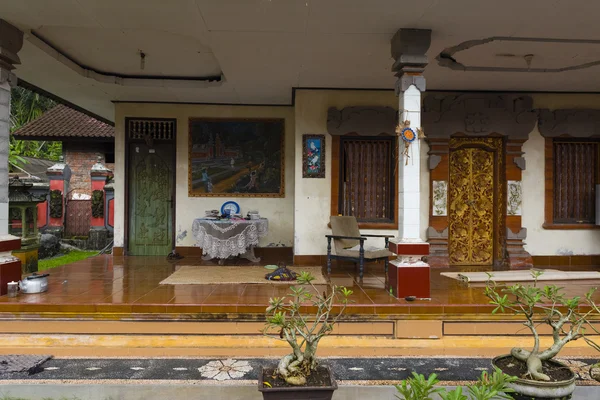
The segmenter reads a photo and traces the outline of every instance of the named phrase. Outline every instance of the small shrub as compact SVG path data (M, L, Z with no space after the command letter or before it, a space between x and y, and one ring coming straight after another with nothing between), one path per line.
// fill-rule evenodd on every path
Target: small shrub
M486 371L483 371L477 382L466 386L466 393L461 385L452 390L435 386L439 381L436 374L432 374L426 379L423 375L412 372L413 377L402 381L400 384L395 386L399 394L396 397L401 400L434 400L431 396L438 395L444 400L480 400L513 399L508 393L515 392L507 386L509 383L518 379L505 374L496 367L491 375Z

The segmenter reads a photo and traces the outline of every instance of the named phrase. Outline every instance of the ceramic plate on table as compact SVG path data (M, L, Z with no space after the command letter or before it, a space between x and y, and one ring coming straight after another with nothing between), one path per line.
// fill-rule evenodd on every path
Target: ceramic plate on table
M239 204L233 201L227 201L222 205L221 210L221 214L223 215L227 215L240 214L241 209L240 208Z

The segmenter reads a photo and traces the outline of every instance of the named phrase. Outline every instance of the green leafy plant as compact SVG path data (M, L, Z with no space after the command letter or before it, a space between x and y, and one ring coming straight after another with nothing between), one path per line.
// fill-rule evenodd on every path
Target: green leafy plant
M22 87L16 87L11 90L10 125L10 129L11 133L17 130L41 116L45 112L56 106L57 103L50 99ZM14 168L18 169L28 162L22 157L33 157L47 159L57 161L62 153L62 143L55 141L33 141L17 140L11 136L9 146L9 165Z
M527 286L518 283L510 286L500 286L490 278L486 284L485 295L490 299L490 303L497 307L491 313L508 312L523 316L526 320L523 324L528 328L533 336L534 341L532 351L516 347L511 350L511 355L516 359L525 363L527 367L526 376L534 380L549 381L550 377L542 372L542 362L554 358L568 342L582 338L589 344L599 348L594 342L585 336L586 326L596 331L588 320L591 314L599 311L591 298L597 288L590 289L583 298L578 296L570 298L565 296L562 288L552 285L538 287L537 282L543 271L532 270L532 275L534 279L533 285ZM548 325L552 328L553 345L546 349L541 349L538 328L540 323ZM581 305L586 305L590 307L588 312L580 314L579 310Z
M435 373L431 374L427 379L424 375L412 372L412 378L401 381L401 383L395 386L400 396L395 396L399 399L406 400L431 400L431 396L437 393L441 393L444 389L435 387L435 384L439 382Z
M415 372L412 373L412 377L402 381L400 384L395 386L399 394L396 397L401 400L433 400L432 396L437 395L444 400L481 400L512 399L508 393L515 392L507 385L518 378L504 374L500 369L496 368L490 376L487 371L483 371L477 382L466 386L467 390L464 392L464 387L459 386L452 390L435 386L439 381L435 373L426 378L422 375Z
M266 312L267 318L263 334L269 337L285 341L289 344L293 351L281 359L277 367L277 374L290 385L305 385L307 376L318 367L316 355L318 344L322 338L333 331L335 324L339 321L347 306L351 301L352 290L332 285L324 292L320 292L313 282L315 278L309 272L301 272L297 277L298 285L290 287L290 294L281 298L271 298ZM316 308L316 314L311 317L300 310L305 306Z

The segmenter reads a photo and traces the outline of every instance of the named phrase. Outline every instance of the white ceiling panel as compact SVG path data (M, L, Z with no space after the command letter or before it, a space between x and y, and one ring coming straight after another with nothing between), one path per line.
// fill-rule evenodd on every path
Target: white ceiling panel
M212 54L211 49L195 38L171 33L152 30L145 30L57 27L44 27L36 31L40 36L79 64L99 71L116 73L122 75L144 75L192 77L205 76L219 76L221 72L217 61ZM145 53L144 69L141 68L140 50Z
M61 26L86 27L99 26L93 17L84 12L77 0L2 0L0 3L0 17L4 19L23 30L36 29L42 26Z
M360 33L368 34L379 33L385 33L393 35L400 27L413 28L428 28L428 26L421 26L421 19L431 6L435 4L436 0L405 1L391 0L310 0L310 9L307 30L313 33L334 33L338 34L349 33L355 34Z
M299 87L345 87L370 88L393 87L394 80L391 68L393 61L390 55L389 34L310 34L307 38L307 45L303 56Z
M398 28L432 28L432 42L428 55L430 63L425 72L428 90L471 90L600 92L600 67L551 74L522 72L463 72L439 66L435 58L445 49L467 41L499 36L600 40L600 25L595 22L600 10L600 2L577 0L506 0L502 1L462 0L426 0L413 2L394 0L43 0L1 0L0 16L25 31L33 29L67 55L88 67L121 75L145 75L191 77L223 74L226 80L219 87L194 88L178 82L148 82L146 87L110 85L87 78L60 62L60 57L50 51L42 51L27 40L19 55L23 63L15 69L18 77L106 118L112 118L114 108L111 101L158 101L257 104L290 104L293 87L356 88L393 88L395 79L391 71L390 40ZM523 55L532 54L531 68L555 68L600 60L600 46L593 44L572 44L499 41L455 53L455 59L468 65L496 67L526 67ZM140 69L139 49L147 54L144 70Z
M196 0L204 20L209 31L260 32L306 32L306 20L309 12L308 1L302 0Z
M246 32L242 35L234 32L215 32L210 34L215 51L215 55L219 62L227 81L236 84L240 84L246 81L260 91L260 87L275 81L296 85L301 66L302 54L305 48L305 33L290 33L282 32L277 34L261 32Z
M193 37L206 40L206 30L197 5L194 0L79 0L80 6L104 28L116 28L126 30L140 29L146 31L150 30Z
M510 41L494 41L470 48L466 50L457 52L452 56L459 62L467 66L500 67L509 67L524 68L528 67L524 56L529 56L531 60L531 68L541 68L552 69L575 66L594 61L600 61L600 44L584 43L533 42L529 41L520 42Z

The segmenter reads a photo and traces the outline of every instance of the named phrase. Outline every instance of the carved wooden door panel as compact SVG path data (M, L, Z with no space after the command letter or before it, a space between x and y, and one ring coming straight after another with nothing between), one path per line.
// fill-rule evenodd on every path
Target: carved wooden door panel
M479 147L465 147L450 152L450 171L448 195L449 207L448 219L449 225L448 235L449 259L451 265L471 265L490 266L494 263L495 221L495 152Z
M162 143L152 147L142 143L130 143L129 181L129 222L128 255L160 255L165 256L172 251L173 239L173 224L172 217L174 177L172 164L173 156L173 145Z

